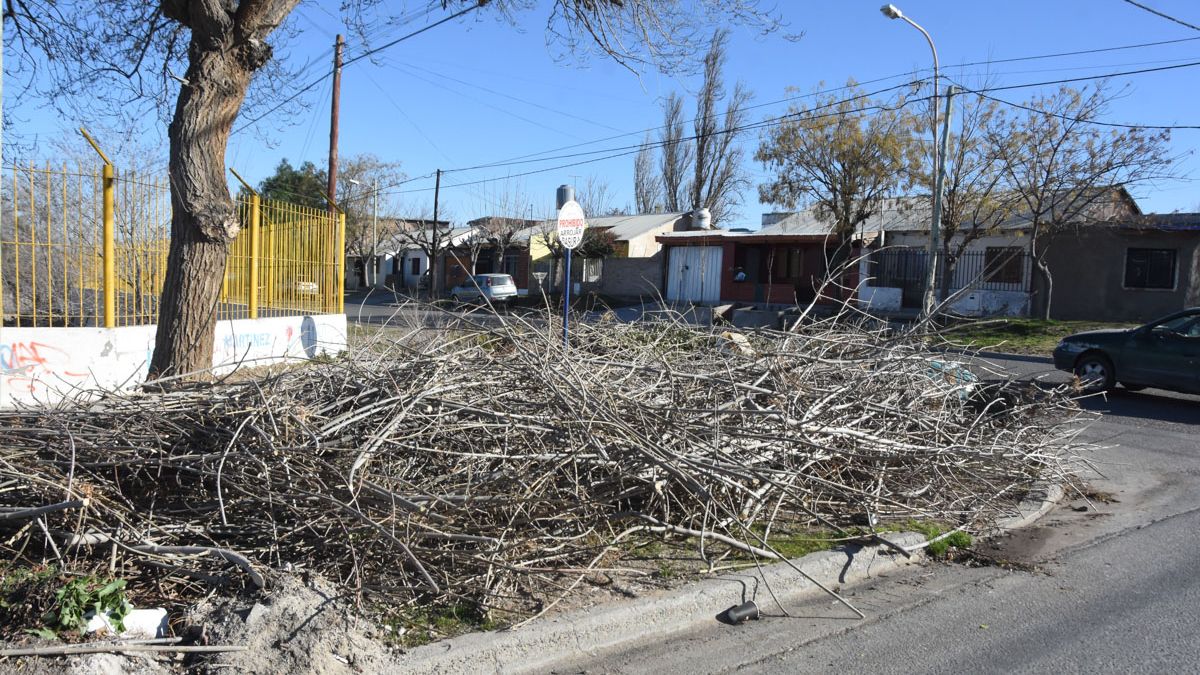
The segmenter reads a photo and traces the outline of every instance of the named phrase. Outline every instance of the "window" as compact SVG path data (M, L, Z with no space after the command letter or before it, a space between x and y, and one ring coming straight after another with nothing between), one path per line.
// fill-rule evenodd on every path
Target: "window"
M1172 249L1129 248L1126 253L1124 284L1125 288L1146 289L1171 289L1175 288L1177 250Z
M411 261L410 265L411 275L419 275L421 271L420 268L421 267L419 258L414 257L410 259Z
M984 281L995 283L1022 284L1024 275L1024 250L1020 247L987 247L985 251L984 269Z
M603 258L588 258L583 261L582 277L581 281L586 282L596 282L600 281L602 273L603 262Z

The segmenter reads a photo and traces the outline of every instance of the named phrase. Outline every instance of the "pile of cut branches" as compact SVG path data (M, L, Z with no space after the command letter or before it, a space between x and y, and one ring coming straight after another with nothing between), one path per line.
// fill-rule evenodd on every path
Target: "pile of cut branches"
M625 324L602 318L576 326L566 352L554 318L491 317L435 331L384 332L351 354L258 378L165 393L109 394L88 403L0 413L0 550L5 558L78 567L96 564L173 583L173 593L229 581L262 585L272 569L308 570L339 582L349 590L412 602L444 601L528 614L545 605L547 588L564 589L632 537L669 533L690 539L706 557L734 554L774 558L770 532L780 522L803 523L851 536L915 518L977 529L1012 509L1036 481L1065 477L1078 411L1064 390L1013 396L986 386L953 358L926 349L922 336L871 329L838 319L811 323L790 331L731 335L670 320Z

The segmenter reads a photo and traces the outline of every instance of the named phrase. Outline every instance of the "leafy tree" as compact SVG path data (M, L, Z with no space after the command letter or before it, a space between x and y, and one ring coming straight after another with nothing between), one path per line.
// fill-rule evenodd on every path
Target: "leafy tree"
M1043 287L1038 310L1042 319L1050 319L1053 284L1052 274L1045 257L1056 236L1088 224L1113 219L1126 214L1117 188L1168 176L1171 158L1167 153L1169 130L1154 131L1137 128L1121 129L1097 126L1112 98L1103 85L1083 91L1065 87L1050 95L1034 97L1019 110L1003 113L989 135L1004 175L1005 187L1011 192L1030 231L1030 248Z
M285 157L276 167L275 172L260 182L258 191L262 198L287 202L297 205L320 209L327 209L327 202L323 196L326 192L328 184L326 170L317 168L311 161L304 161L299 168L294 168Z
M858 226L878 211L884 198L909 186L917 170L920 149L911 137L916 122L897 105L891 106L867 97L852 80L846 94L817 95L809 106L792 105L787 118L766 133L754 157L776 175L773 181L759 186L760 201L793 209L803 201L813 204L819 217L823 218L840 241L848 239Z
M270 76L279 74L273 41L288 37L295 27L278 32L300 0L115 0L104 4L10 2L5 5L4 31L14 38L24 93L42 93L58 104L70 97L78 108L93 105L132 110L136 101L151 101L168 119L172 200L172 234L150 378L202 372L211 366L217 305L230 242L236 237L239 225L226 181L224 155L231 131L255 77L266 92L286 92L292 88ZM668 70L689 62L695 33L704 26L735 21L773 28L777 22L773 15L759 10L757 0L555 0L547 26L551 42L572 53L600 52L631 68L651 63ZM365 45L371 28L388 21L387 11L401 16L406 8L368 0L347 0L343 5L347 19ZM541 6L531 0L446 0L442 6L487 7L502 17Z

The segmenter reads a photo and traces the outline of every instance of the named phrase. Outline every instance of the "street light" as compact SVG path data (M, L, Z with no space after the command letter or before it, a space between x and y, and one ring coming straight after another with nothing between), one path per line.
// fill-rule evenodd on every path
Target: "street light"
M921 26L903 14L899 8L892 4L886 4L879 9L888 19L901 19L921 32L927 40L933 56L932 133L932 152L934 171L933 208L928 258L926 287L922 303L923 314L927 316L932 313L935 303L934 289L936 282L938 243L940 231L940 212L941 200L939 175L942 169L939 160L938 131L938 91L939 63L936 48L930 34Z
M378 273L379 269L378 250L378 229L377 225L378 209L378 179L376 178L373 183L372 191L373 197L372 237L373 241L372 248L372 274L370 286L374 286L378 285ZM354 179L347 179L351 184L362 186L362 183Z

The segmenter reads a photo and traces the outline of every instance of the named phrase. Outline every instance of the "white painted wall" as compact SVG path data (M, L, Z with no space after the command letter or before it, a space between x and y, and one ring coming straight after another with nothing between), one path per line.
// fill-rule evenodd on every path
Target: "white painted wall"
M134 388L145 379L154 345L156 325L115 328L0 328L0 408L20 405L54 404L66 398L88 398L102 391ZM335 354L347 348L345 314L220 321L216 328L213 363L215 374L229 373L241 366L254 366L310 358L320 354Z

